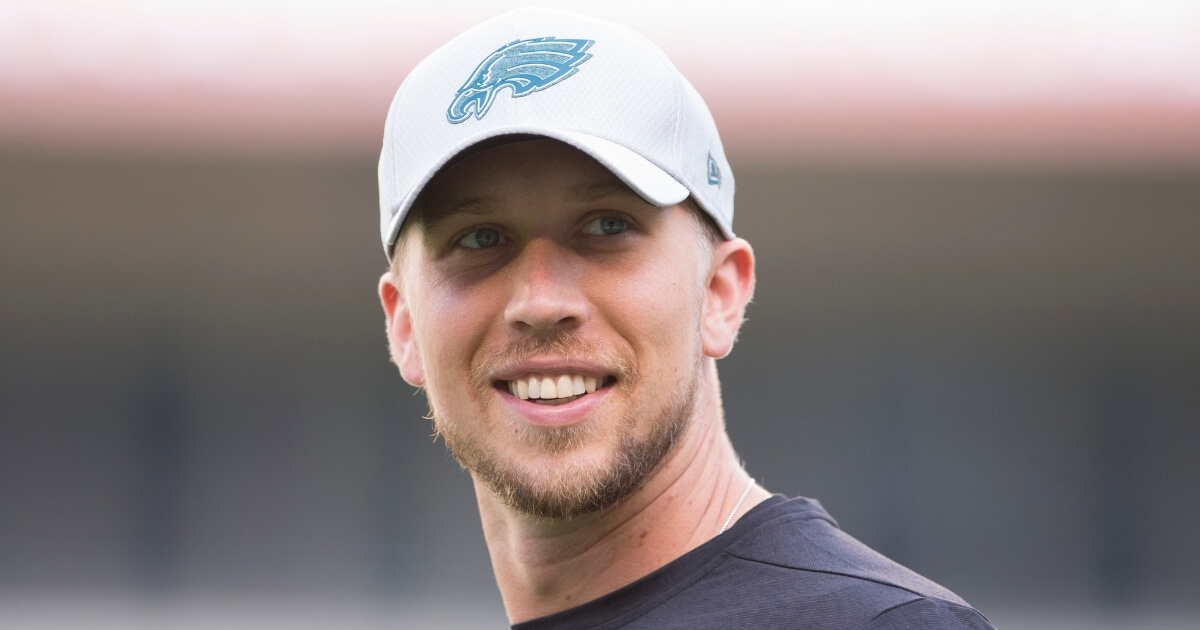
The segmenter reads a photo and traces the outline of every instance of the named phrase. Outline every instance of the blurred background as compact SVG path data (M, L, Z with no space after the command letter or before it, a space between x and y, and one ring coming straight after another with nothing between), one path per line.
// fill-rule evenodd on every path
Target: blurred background
M1200 3L1171 1L645 2L611 0L602 4L546 3L625 23L659 43L706 98L721 128L738 184L736 228L759 254L759 289L737 350L720 364L730 433L750 472L773 491L819 498L850 534L959 593L1002 628L1196 628L1200 623L1200 143ZM386 262L379 244L375 168L385 111L398 84L420 58L464 29L517 2L77 1L0 1L0 628L501 628L507 625L489 565L469 480L431 437L423 403L389 365L375 286Z

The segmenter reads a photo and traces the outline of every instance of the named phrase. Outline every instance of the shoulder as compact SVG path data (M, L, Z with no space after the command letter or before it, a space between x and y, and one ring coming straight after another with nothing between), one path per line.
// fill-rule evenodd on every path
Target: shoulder
M755 583L754 589L765 594L773 592L782 600L817 600L805 603L806 613L845 623L847 627L889 628L896 627L961 628L992 628L986 619L952 591L889 559L842 531L817 501L801 498L774 502L725 552L732 560L721 570L739 575L737 581Z
M640 630L755 628L801 628L817 630L916 628L953 629L992 629L987 620L954 593L885 557L843 532L816 500L773 497L750 511L729 530L653 573L614 592L570 610L513 626L522 630L577 628Z
M749 561L809 572L817 572L848 577L898 589L918 595L962 605L967 604L951 591L880 554L843 531L815 499L797 498L775 504L753 530L745 535L727 550L730 555Z
M871 630L879 630L909 628L994 630L992 624L978 611L968 606L944 601L924 598L914 598L909 601L886 610L873 617L867 627Z

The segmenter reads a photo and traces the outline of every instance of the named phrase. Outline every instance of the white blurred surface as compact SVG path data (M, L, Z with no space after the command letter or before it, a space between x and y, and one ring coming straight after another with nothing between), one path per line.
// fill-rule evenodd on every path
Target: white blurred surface
M777 82L782 72L827 68L846 84L888 95L879 82L905 84L916 95L938 100L1003 102L1045 99L1137 99L1149 90L1165 98L1200 99L1200 3L1184 0L1128 0L1104 2L1007 0L883 2L706 2L615 0L594 6L562 1L531 4L578 10L630 26L665 46L680 64L702 73ZM248 90L303 84L317 77L370 76L390 59L409 65L454 34L484 19L528 2L467 0L450 4L364 0L345 2L285 2L274 0L195 2L97 2L20 0L0 5L0 82L31 84L87 79L130 88L176 81L202 81ZM806 99L830 98L820 90L799 90Z
M904 161L932 154L945 164L979 155L1008 162L1200 164L1200 3L1195 0L899 2L644 2L616 0L594 6L562 1L533 4L578 10L633 27L661 45L707 100L735 153L763 152L823 158L877 156ZM215 2L105 2L16 0L0 4L0 141L11 146L58 149L165 148L171 151L361 153L376 151L383 112L401 80L419 59L469 26L526 2L469 0L453 3L358 1L344 2L221 1Z
M386 603L362 601L306 599L295 601L190 600L172 603L154 603L130 599L89 597L54 599L44 598L22 601L0 601L0 629L7 630L155 630L167 628L174 630L296 630L319 629L364 630L411 630L436 628L446 630L471 630L509 627L502 610L484 608L466 594L452 601L428 601Z
M132 630L168 628L174 630L301 630L337 628L343 630L413 630L435 628L442 630L473 630L509 627L502 611L473 606L468 596L444 601L425 600L390 604L375 601L315 600L269 602L224 600L214 601L195 600L170 604L155 604L117 598L74 598L0 602L0 630ZM1196 611L1161 609L1110 610L1101 606L1065 607L1057 608L983 610L991 622L1001 630L1194 630L1199 618Z

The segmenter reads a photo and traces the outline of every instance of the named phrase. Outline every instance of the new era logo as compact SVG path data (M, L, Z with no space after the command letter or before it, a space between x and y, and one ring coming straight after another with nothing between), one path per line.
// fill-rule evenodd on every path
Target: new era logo
M708 156L708 184L720 187L721 181L721 173L718 165L710 153Z

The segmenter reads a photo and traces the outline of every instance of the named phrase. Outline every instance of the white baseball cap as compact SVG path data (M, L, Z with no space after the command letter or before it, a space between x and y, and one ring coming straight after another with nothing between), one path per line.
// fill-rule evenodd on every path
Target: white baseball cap
M508 12L464 32L419 63L399 87L388 112L378 170L379 176L382 242L389 261L405 215L429 180L459 154L487 141L505 136L539 136L562 141L592 156L648 202L666 208L690 197L711 216L727 238L733 238L734 181L713 119L701 97L658 47L645 38L621 26L562 11L529 8Z

